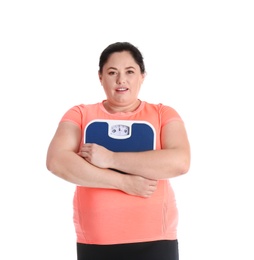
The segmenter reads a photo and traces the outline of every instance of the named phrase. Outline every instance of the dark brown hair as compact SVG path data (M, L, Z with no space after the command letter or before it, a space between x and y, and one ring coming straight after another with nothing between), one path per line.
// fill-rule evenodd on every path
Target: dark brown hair
M116 52L128 51L139 66L142 74L146 73L145 72L145 67L142 54L141 53L137 47L128 42L117 42L112 44L111 44L106 48L103 51L100 56L99 63L99 72L102 73L103 67L109 58L111 54L115 53Z

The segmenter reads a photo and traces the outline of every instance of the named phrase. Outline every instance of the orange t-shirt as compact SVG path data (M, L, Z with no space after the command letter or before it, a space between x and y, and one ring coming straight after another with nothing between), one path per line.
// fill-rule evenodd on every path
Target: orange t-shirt
M119 190L94 188L90 188L79 186L76 187L73 203L74 209L74 221L77 238L77 242L89 244L98 244L103 245L142 242L161 240L173 240L177 238L177 233L178 213L175 200L175 196L171 186L169 180L159 180L157 189L150 198L143 198L136 196L129 195ZM156 133L155 138L156 144L155 149L161 149L160 135L162 127L173 120L182 120L177 112L171 107L160 104L151 104L143 101L135 112L109 114L105 109L102 103L75 106L66 112L61 121L70 121L78 125L81 129L83 134L86 127L91 121L98 120L121 120L142 121L152 125ZM82 141L80 145L84 142L84 135Z

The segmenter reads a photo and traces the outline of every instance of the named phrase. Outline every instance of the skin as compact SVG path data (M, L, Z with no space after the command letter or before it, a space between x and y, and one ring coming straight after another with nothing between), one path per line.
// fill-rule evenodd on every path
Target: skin
M46 163L48 170L61 178L74 184L89 187L117 189L129 194L146 198L151 196L156 189L158 180L175 177L184 174L189 170L190 162L190 148L185 128L183 123L179 121L174 121L163 127L161 134L162 149L143 152L113 152L103 147L96 144L83 144L79 152L79 148L81 137L81 131L78 126L70 122L64 122L60 123L50 144L48 150ZM106 110L111 113L126 112L134 111L140 104L138 97L139 91L145 77L141 72L139 66L132 57L129 52L124 51L114 53L110 56L101 73L99 73L99 79L104 89L107 99L103 104ZM120 174L108 168L118 169L129 174ZM128 163L125 162L128 156Z

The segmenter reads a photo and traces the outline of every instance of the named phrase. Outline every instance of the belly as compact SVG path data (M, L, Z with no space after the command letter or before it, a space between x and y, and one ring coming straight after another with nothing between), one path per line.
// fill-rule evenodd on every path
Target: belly
M120 191L107 189L100 189L77 187L74 199L74 221L79 243L103 244L126 243L134 242L148 241L156 237L161 237L168 225L167 214L167 209L171 208L172 212L176 210L174 197L172 192L171 197L168 184L164 181L160 181L157 189L151 198L143 198L126 194Z

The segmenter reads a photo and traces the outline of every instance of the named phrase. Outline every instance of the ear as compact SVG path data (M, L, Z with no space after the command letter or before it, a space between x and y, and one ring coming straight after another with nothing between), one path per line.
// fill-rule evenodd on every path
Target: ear
M102 80L102 75L98 70L98 76L101 83Z
M143 73L142 76L142 85L144 81L146 76L146 73Z

